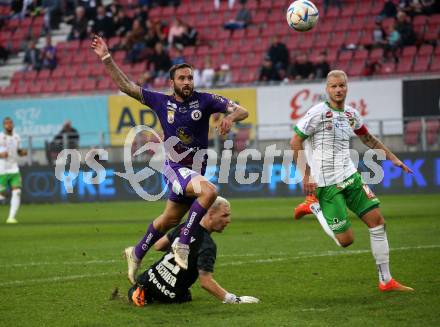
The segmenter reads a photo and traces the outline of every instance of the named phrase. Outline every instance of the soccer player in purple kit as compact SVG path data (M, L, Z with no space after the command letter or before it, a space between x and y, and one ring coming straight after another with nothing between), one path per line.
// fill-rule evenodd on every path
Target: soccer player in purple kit
M179 141L172 149L167 149L167 158L165 164L164 175L167 180L170 191L164 212L150 224L146 233L136 246L126 248L124 252L128 265L128 277L131 283L135 284L136 273L145 254L168 230L179 224L183 216L189 209L188 217L178 237L172 246L176 263L183 269L187 269L188 263L189 243L200 221L217 197L216 187L203 176L206 165L206 159L201 164L201 171L197 172L192 169L197 151L207 149L210 114L219 113L227 114L221 121L219 125L220 134L225 135L230 131L233 123L247 118L248 114L246 109L218 95L194 91L193 70L192 66L186 63L173 66L170 70L170 85L174 94L171 95L150 91L135 84L122 72L112 59L104 40L95 34L91 46L105 66L106 70L121 91L153 109L159 118L164 134L164 142L173 137L177 137ZM183 158L175 158L180 157L187 153Z

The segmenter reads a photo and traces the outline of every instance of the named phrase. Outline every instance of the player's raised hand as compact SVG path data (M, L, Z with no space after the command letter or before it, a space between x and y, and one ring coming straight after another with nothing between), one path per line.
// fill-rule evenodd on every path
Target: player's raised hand
M221 135L226 135L231 129L233 122L232 124L232 120L227 117L224 117L220 122L219 126L218 127L219 131Z
M396 158L397 159L392 160L392 163L397 167L399 167L407 173L413 173L413 171L400 160Z
M109 52L106 44L102 37L96 34L93 37L92 44L91 42L91 47L100 59L102 59L105 55L109 54Z

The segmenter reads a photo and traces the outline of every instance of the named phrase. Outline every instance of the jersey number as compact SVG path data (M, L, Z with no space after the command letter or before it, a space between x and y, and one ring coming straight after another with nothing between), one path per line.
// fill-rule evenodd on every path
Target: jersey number
M168 261L175 258L173 253L169 253L167 254L166 254L162 261L162 263L166 268L170 270L173 275L177 275L180 270L180 266L176 265L174 265Z

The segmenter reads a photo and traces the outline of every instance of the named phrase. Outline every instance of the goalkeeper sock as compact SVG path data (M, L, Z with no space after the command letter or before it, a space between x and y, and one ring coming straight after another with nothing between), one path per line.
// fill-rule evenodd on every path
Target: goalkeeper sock
M165 234L156 230L153 224L154 223L151 223L148 228L146 233L136 246L135 245L134 251L134 255L135 255L137 259L141 261L152 245L164 235Z
M190 243L191 237L198 226L203 216L206 214L207 210L201 206L197 200L195 200L190 208L189 212L188 217L180 233L179 240L180 243L189 245Z
M389 267L389 246L386 233L385 227L384 225L380 225L373 228L369 228L371 248L373 256L375 259L377 267L379 277L379 281L386 284L392 279Z
M8 219L15 219L16 214L19 208L21 200L21 190L19 189L14 189L13 191L12 189L12 194L11 198L9 215Z
M324 230L327 235L334 240L337 245L341 246L334 233L330 228L326 220L320 207L319 203L314 203L310 205L311 210Z

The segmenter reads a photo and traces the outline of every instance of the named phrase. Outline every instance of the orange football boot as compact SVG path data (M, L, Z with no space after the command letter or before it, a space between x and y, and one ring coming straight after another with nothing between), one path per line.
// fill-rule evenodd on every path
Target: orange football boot
M403 285L399 283L395 280L392 278L387 284L379 283L379 290L383 292L394 291L404 291L402 292L414 291L414 289L410 287Z
M311 204L318 202L318 200L315 195L307 195L305 200L294 209L294 219L297 220L301 219L304 215L312 214L312 211L310 207Z

